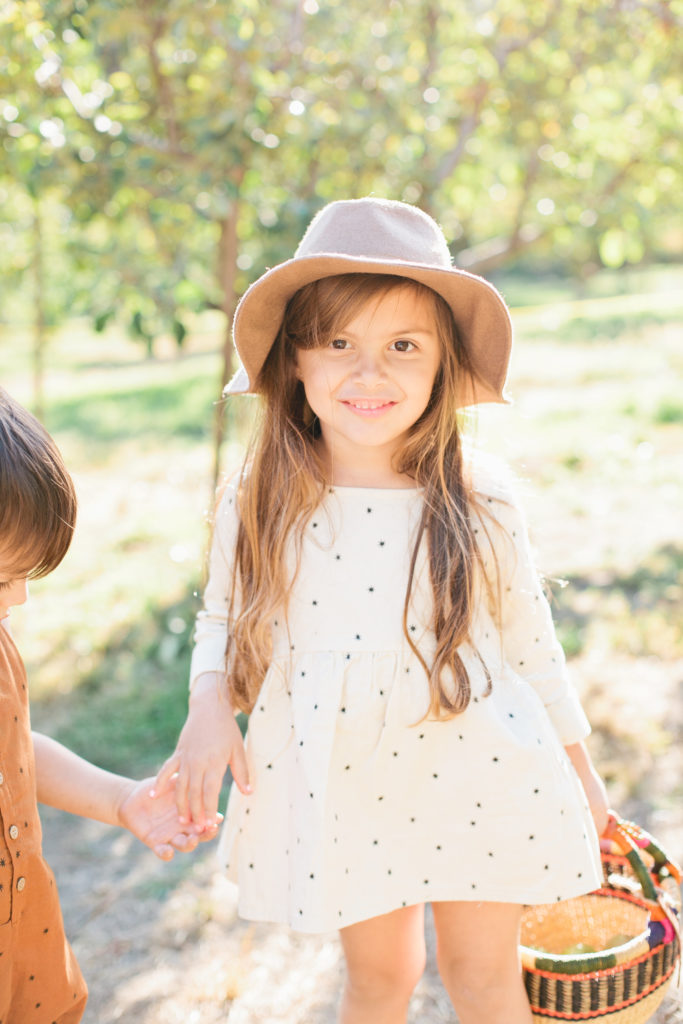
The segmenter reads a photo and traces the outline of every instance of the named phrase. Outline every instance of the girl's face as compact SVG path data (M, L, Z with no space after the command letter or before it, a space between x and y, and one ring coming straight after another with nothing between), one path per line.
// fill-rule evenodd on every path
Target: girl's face
M5 619L12 607L25 603L28 596L28 568L23 557L11 548L3 547L0 550L0 620Z
M320 422L322 443L336 484L389 486L400 479L392 467L393 456L402 446L410 429L427 408L440 362L440 345L434 311L428 299L409 286L392 290L367 302L330 343L323 347L297 350L297 375L303 384L308 403Z
M5 575L0 570L0 620L6 618L11 607L25 603L28 593L27 581L26 577L16 578L12 579Z

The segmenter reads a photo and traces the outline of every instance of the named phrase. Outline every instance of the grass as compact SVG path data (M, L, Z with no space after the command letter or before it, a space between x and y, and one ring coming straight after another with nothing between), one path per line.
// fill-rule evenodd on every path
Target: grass
M680 300L676 300L676 292L680 296L683 271L679 265L666 264L627 268L616 271L604 270L583 280L567 278L538 267L511 271L502 270L494 272L490 279L503 293L509 305L516 307L538 307L603 299L614 302L615 298L638 296L652 308L657 308L657 300L676 301L680 307Z
M199 323L182 357L162 346L157 361L145 361L141 349L112 332L93 338L84 324L74 324L51 339L46 370L47 420L74 474L80 501L80 527L66 560L52 576L33 585L31 606L14 612L14 630L29 667L35 723L103 766L137 774L155 769L171 751L184 717L191 627L200 600L207 532L204 523L211 506L211 429L219 367L220 323ZM483 407L474 419L478 443L511 462L521 482L539 564L550 579L567 579L565 588L550 582L559 633L585 684L607 761L635 745L634 733L609 716L611 704L580 667L592 659L674 662L683 656L683 549L680 543L680 510L683 505L683 405L673 382L683 377L678 291L647 291L644 276L636 289L595 284L594 293L572 303L571 284L518 281L509 287L526 306L514 312L516 340L511 371L512 408ZM3 385L27 404L32 400L28 340L4 327L0 333ZM238 424L233 422L223 464L233 466L238 456ZM661 728L642 728L653 751L662 745ZM680 283L681 274L668 269L669 280Z
M568 657L574 657L600 644L634 657L656 657L674 660L683 654L683 618L680 613L683 608L683 546L670 543L654 551L635 568L624 574L599 570L585 576L569 577L562 588L553 588L554 614L559 636Z
M655 423L664 425L671 424L683 423L683 401L679 398L665 398L661 399L654 413L653 419Z
M75 432L79 436L87 439L88 444L102 445L127 440L135 440L140 443L161 443L163 439L178 439L191 443L204 439L215 396L214 380L199 368L193 369L180 379L117 390L99 390L86 395L61 399L51 404L49 416L49 428L58 434Z
M83 672L71 693L45 695L40 703L40 717L61 740L101 766L114 771L140 773L160 764L172 750L187 707L187 674L189 665L191 624L198 605L197 599L190 593L181 601L148 609L138 622L118 629L99 650L91 668Z

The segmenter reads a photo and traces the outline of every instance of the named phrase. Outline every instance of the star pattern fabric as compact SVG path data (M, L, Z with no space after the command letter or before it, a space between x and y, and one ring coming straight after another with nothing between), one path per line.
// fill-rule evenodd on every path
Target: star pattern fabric
M474 522L487 573L493 574L494 557L500 569L501 629L480 585L470 644L460 650L469 674L473 697L465 712L445 721L424 719L428 704L427 676L403 635L402 620L412 543L423 506L421 491L333 487L305 529L300 567L287 613L272 620L273 658L248 724L247 753L254 793L247 798L232 788L219 850L229 877L239 884L239 914L249 919L283 922L300 931L322 932L423 901L460 900L548 903L595 889L602 879L597 838L583 790L563 748L591 731L571 682L533 562L523 516L508 491L488 480L478 491L483 510ZM225 669L226 603L237 522L236 489L228 485L217 514L204 607L198 618L192 674ZM434 648L428 566L425 543L419 553L408 623L410 635L428 663ZM485 665L493 682L489 695Z

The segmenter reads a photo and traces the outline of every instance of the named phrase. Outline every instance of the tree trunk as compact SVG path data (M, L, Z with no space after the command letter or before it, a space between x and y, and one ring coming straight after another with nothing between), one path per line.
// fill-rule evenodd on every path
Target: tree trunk
M219 394L214 416L214 486L218 484L221 462L221 450L226 430L224 404L222 396L224 388L232 376L233 369L232 350L232 321L236 304L235 284L237 268L237 225L239 210L239 201L234 199L229 215L221 222L221 231L219 243L218 270L223 296L222 307L225 318L225 329L222 350L222 359Z
M33 205L33 258L34 296L33 349L32 353L33 371L33 402L35 415L40 420L44 420L44 359L46 343L46 327L44 277L44 245L40 204L39 198L35 198Z

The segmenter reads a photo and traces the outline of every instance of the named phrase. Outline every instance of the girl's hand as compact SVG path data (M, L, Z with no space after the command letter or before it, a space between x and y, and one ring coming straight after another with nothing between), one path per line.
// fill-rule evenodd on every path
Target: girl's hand
M230 765L235 783L242 793L247 794L251 792L243 740L232 710L228 702L220 693L218 676L213 673L206 673L198 678L190 696L188 717L182 730L174 753L164 764L158 774L152 791L157 799L175 782L175 797L180 822L184 825L191 822L201 831L214 825L217 819L217 809L221 785L227 766Z
M583 786L599 838L603 835L608 823L609 804L605 784L593 765L584 743L582 742L564 747Z
M150 787L154 780L147 779L126 785L118 810L118 820L120 825L128 829L162 860L171 860L175 851L190 852L195 849L199 842L207 841L214 838L218 829L218 822L201 834L193 827L184 826L179 822L174 787L170 786L165 794L154 800L150 795Z

